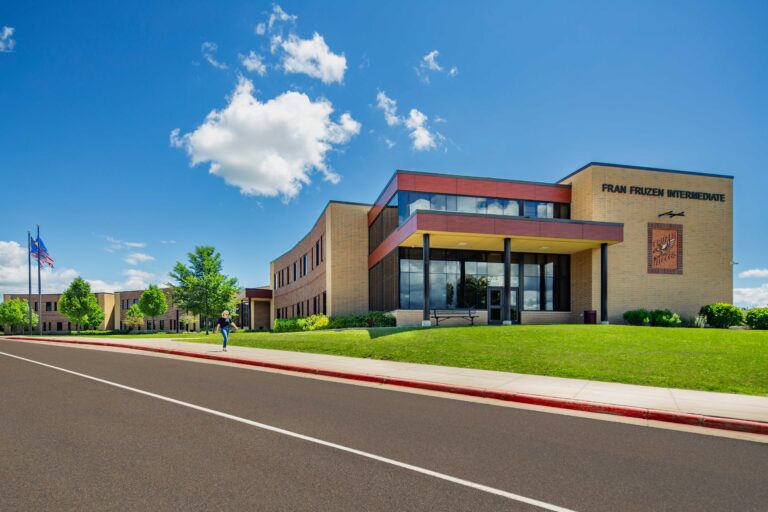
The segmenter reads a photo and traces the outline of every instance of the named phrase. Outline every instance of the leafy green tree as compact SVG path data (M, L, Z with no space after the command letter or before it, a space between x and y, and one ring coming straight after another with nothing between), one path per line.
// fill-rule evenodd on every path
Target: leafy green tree
M147 290L143 292L139 300L139 307L144 315L152 318L152 328L155 329L155 317L160 316L166 313L168 309L168 307L165 295L156 285L150 285Z
M103 322L104 314L98 304L96 297L91 291L90 286L86 281L78 276L70 285L60 298L58 308L60 313L67 317L71 322L75 324L77 331L81 330L82 326L92 322L100 317L99 323Z
M0 304L0 325L6 334L12 333L17 327L22 328L28 323L29 317L29 309L27 300L23 299L11 299ZM37 325L39 319L37 314L32 312L33 327Z
M102 310L97 304L96 308L91 311L83 320L83 325L90 329L97 329L101 325L105 318L105 314Z
M175 305L189 312L201 316L206 329L206 334L209 334L209 321L213 315L217 315L225 309L235 312L235 297L237 293L237 279L228 277L222 273L222 261L220 253L216 252L214 247L208 246L197 246L193 252L188 254L189 266L178 261L170 275L176 281L172 286L172 299Z
M132 304L127 311L124 319L123 324L127 326L130 331L134 328L139 329L144 325L144 315L140 308L138 304Z

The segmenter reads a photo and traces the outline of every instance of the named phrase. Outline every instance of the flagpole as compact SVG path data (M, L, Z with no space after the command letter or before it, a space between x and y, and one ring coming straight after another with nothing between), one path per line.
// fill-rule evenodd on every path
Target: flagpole
M42 313L43 311L42 304L41 281L41 269L42 261L41 263L40 240L40 229L38 224L37 226L37 232L38 254L37 262L38 266L38 304L39 322L38 320L39 328L39 333L42 337L43 333Z
M32 283L31 279L32 275L31 268L31 234L28 229L28 299L29 321L29 331L31 335L33 328L32 297Z

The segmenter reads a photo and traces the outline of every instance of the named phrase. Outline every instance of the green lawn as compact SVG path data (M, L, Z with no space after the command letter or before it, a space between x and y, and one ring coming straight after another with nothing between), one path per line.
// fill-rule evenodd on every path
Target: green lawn
M421 329L381 329L272 334L235 332L230 338L230 344L234 345L401 361L597 380L768 396L768 331L666 328L588 325L504 326L487 326ZM194 333L180 337L189 342L221 343L221 335L206 336Z

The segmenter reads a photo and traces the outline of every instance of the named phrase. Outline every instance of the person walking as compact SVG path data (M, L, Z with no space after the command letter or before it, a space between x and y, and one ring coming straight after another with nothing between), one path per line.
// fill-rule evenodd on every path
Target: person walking
M237 327L231 318L228 310L224 310L221 316L216 323L215 332L221 331L223 338L223 351L226 352L227 350L227 344L230 332L230 330L237 330Z

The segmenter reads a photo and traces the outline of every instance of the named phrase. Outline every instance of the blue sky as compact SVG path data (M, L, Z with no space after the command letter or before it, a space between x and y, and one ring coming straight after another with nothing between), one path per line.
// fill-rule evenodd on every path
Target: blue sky
M197 244L212 244L224 254L225 270L250 287L268 282L268 263L307 232L328 200L373 201L396 167L553 182L591 160L735 175L735 273L752 272L734 280L741 301L768 302L768 240L763 197L768 186L768 5L764 2L302 2L97 2L2 2L0 10L0 293L25 287L26 266L16 244L25 244L25 231L38 223L58 267L43 282L53 292L79 273L100 288L118 288L158 281Z

